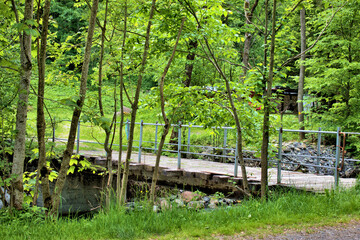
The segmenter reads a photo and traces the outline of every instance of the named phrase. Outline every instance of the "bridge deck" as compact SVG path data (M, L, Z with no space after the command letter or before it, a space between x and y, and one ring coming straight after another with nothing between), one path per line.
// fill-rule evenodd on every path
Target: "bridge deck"
M291 186L298 188L302 188L311 191L324 191L324 189L330 189L334 187L334 176L306 173L282 170L282 180L280 185ZM181 158L181 168L187 171L198 172L209 172L224 175L234 176L234 164L222 163L196 159L189 159ZM249 181L260 182L261 176L261 169L256 167L246 167L246 169ZM172 169L177 169L177 158L161 156L160 166ZM141 162L150 165L155 165L155 160L156 156L154 154L142 153ZM347 188L354 186L357 180L353 178L340 178L339 183L340 187ZM269 181L269 185L277 185L277 168L269 168L268 173ZM105 151L82 151L79 153L94 156L105 156ZM118 161L118 152L113 152L113 161ZM134 153L132 156L132 161L135 162L138 158L138 154ZM241 177L241 170L239 166L238 172L238 176ZM122 152L122 160L124 160L126 152Z

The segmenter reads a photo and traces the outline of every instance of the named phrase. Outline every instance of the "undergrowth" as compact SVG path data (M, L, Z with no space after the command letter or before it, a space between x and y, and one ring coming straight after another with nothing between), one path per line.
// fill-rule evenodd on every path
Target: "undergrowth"
M216 235L232 235L239 233L246 235L276 234L285 229L300 229L305 226L316 225L328 225L360 219L360 195L359 184L357 187L350 190L336 191L329 191L324 194L319 194L292 192L272 192L267 202L255 198L242 201L241 205L208 211L173 207L173 208L158 213L152 212L152 207L142 203L136 203L142 206L130 211L123 207L114 206L108 211L103 211L97 214L92 218L60 218L56 221L45 219L37 213L33 213L32 217L21 217L22 213L10 219L3 209L0 215L0 239L135 239L148 238L175 239L204 238Z

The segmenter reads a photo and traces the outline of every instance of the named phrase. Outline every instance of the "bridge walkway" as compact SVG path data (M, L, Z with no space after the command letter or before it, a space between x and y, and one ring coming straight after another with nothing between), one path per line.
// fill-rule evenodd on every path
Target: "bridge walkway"
M282 179L281 184L277 184L277 168L269 168L268 173L269 181L269 185L273 185L292 186L298 188L305 189L309 191L322 192L326 189L330 189L334 188L334 176L326 175L319 175L310 173L306 173L282 170ZM191 159L181 158L181 168L186 171L195 172L208 172L223 175L234 176L234 164L214 162L198 159ZM260 182L261 178L261 169L258 167L246 167L249 182ZM177 169L177 158L171 157L161 156L160 167L163 167L171 169ZM141 163L154 166L156 157L154 154L146 153L142 153L141 159ZM339 178L339 186L343 188L349 188L356 185L356 179L352 178ZM80 154L94 156L105 156L105 151L80 151ZM113 161L118 161L119 153L114 151L112 157ZM132 155L132 162L137 162L138 157L138 153L134 152ZM124 161L126 152L122 152L122 161ZM241 169L239 166L238 173L238 177L241 177Z

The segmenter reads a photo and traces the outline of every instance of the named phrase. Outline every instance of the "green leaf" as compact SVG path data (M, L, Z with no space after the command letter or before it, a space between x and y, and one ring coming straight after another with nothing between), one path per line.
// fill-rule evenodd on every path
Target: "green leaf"
M83 159L85 160L80 161L80 164L85 168L87 168L91 166L91 164L87 159Z
M70 161L69 165L71 166L76 165L78 164L78 160L74 158L71 158Z
M58 174L57 172L53 170L53 172L52 170L49 175L49 179L52 183L56 178L57 180ZM68 173L69 175L69 170Z
M71 166L68 170L67 172L68 176L70 173L73 174L75 170L75 166Z

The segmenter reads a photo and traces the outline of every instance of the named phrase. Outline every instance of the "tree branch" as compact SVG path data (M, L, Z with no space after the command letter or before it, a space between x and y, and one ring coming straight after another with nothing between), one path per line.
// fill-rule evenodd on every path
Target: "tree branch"
M288 17L290 14L291 13L301 4L299 3L301 3L305 0L298 0L300 1L296 3L298 4L295 4L291 11L287 14L284 18ZM283 25L283 23L279 23L281 24L279 25L275 32L277 33Z
M0 68L10 69L14 71L19 72L19 70L11 67L5 66L0 66Z
M308 48L295 56L290 58L284 62L281 66L282 67L286 66L289 63L300 57L307 52L313 48L318 42L323 34L330 24L337 13L344 7L347 2L346 0L337 10L336 10L326 25L320 33L319 35L313 44Z

